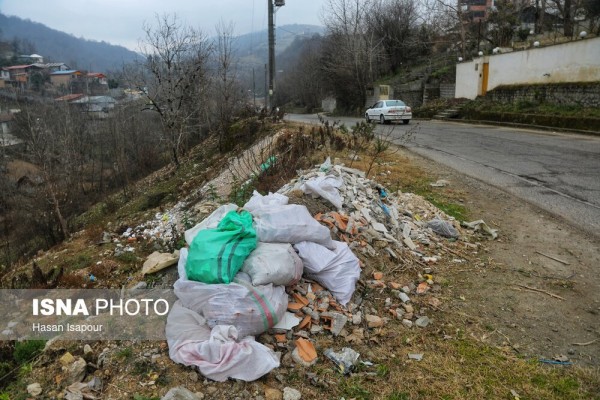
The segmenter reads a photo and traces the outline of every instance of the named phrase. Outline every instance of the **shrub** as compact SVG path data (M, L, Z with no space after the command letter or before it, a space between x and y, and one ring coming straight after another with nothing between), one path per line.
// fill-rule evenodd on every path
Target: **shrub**
M16 343L14 348L13 357L18 364L24 364L28 362L37 355L43 350L46 342L43 340L30 340Z

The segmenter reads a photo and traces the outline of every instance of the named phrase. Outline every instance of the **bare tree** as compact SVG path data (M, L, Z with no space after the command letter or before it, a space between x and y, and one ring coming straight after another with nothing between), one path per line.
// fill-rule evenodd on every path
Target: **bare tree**
M286 51L279 55L278 65L287 72L281 76L279 76L276 82L278 90L275 93L275 100L277 104L285 104L292 103L296 106L301 106L310 111L321 106L321 99L324 92L324 83L323 74L321 69L322 63L322 53L323 37L316 35L310 38L297 38L293 44Z
M324 48L323 70L336 94L339 107L354 112L361 110L364 106L367 87L371 85L373 80L372 67L378 51L373 33L368 30L367 18L372 4L372 0L328 0L326 7L327 13L324 20L328 33Z
M179 23L176 15L156 16L156 26L144 24L145 39L140 43L141 53L147 58L145 63L147 84L146 90L152 109L160 115L163 131L163 137L171 153L171 161L179 167L179 158L184 144L191 132L192 127L197 126L201 114L200 109L208 84L207 62L211 53L211 47L202 33L192 28L183 26Z
M426 54L430 48L426 38L422 37L422 21L416 0L378 0L373 3L373 7L367 16L369 26L376 39L375 46L381 45L389 62L391 73L397 73L403 64L410 60Z
M449 35L457 37L456 42L458 42L460 47L460 56L466 59L468 53L471 49L471 41L472 41L470 29L472 22L466 10L466 5L464 1L440 0L426 0L423 4L426 13L430 14L429 18L434 20L438 30L445 32Z
M241 88L237 78L237 70L236 61L234 53L234 27L233 23L226 24L223 20L215 28L217 35L215 60L217 65L216 72L216 78L214 88L214 106L218 120L219 144L219 150L224 151L230 149L229 133L230 125L241 100Z

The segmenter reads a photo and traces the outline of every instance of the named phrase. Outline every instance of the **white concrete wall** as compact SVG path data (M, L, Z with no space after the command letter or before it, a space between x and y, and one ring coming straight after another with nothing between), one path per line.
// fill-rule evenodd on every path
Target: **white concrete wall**
M600 37L575 41L557 45L483 57L478 58L470 62L457 64L455 97L464 97L472 99L481 93L482 63L489 62L489 68L488 91L500 85L521 84L533 84L571 82L592 82L600 80Z
M470 62L465 62L457 64L456 73L456 77L455 98L462 98L475 99L479 93L481 84L482 65L483 61L479 58Z

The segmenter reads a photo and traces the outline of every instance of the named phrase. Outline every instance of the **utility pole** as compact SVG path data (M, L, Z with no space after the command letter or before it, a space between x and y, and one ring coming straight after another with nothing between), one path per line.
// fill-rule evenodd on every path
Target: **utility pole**
M266 96L268 100L267 105L267 111L269 114L273 105L274 83L275 57L275 36L274 13L274 7L273 0L268 0L268 48L269 52L268 57L269 64L268 73L268 92Z
M265 97L268 101L267 111L269 112L274 105L273 102L274 87L275 65L275 25L274 20L275 6L280 7L285 5L285 0L268 0L268 35L269 57L268 82L268 92Z

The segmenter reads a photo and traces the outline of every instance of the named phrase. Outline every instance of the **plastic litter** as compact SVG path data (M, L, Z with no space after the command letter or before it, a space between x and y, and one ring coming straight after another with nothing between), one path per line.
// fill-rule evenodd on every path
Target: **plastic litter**
M261 377L280 365L278 355L267 347L257 342L251 337L240 338L239 332L232 326L220 325L210 329L201 315L185 307L178 301L173 306L167 319L166 334L169 347L169 355L172 360L187 366L196 366L203 375L210 379L221 382L231 378L252 381Z
M248 275L240 271L231 284L208 284L187 280L182 275L174 285L175 293L182 305L198 313L204 317L211 328L220 325L230 325L235 326L240 337L257 335L276 325L281 319L286 311L288 303L288 297L283 286L275 286L271 284L254 287ZM185 259L188 254L186 249L181 249L178 270L182 269L181 264L185 264Z
M248 211L237 212L231 211L226 214L215 229L207 229L199 231L191 244L186 265L186 274L188 279L206 283L230 283L242 266L246 258L257 246L256 233L252 225L252 216Z
M360 354L352 349L344 346L340 352L334 352L333 349L329 348L324 351L324 355L334 362L342 374L347 375L354 370L356 364L357 364Z
M339 189L344 185L343 178L332 175L325 176L320 176L307 180L299 187L304 193L316 197L320 196L329 201L337 209L341 209L343 204L343 200Z
M474 230L475 231L481 230L488 234L493 238L491 239L496 239L498 235L497 230L495 229L490 228L483 220L475 220L477 221L467 222L462 222L461 225L469 228Z
M286 243L265 243L259 242L256 249L245 260L241 270L251 276L253 286L271 284L277 285L290 286L298 282L302 276L303 270L303 263L291 245Z
M278 330L290 330L296 326L300 324L301 319L297 317L292 313L288 312L285 312L279 323L274 326L273 329Z
M340 304L345 305L350 301L361 272L358 258L352 252L346 243L333 241L334 249L330 250L316 243L310 242L304 242L298 243L294 246L304 263L305 272L307 277L316 281L328 289Z
M206 218L201 222L190 229L185 231L184 235L186 243L189 245L191 245L195 237L199 231L207 229L213 229L217 227L219 223L226 214L231 211L236 211L239 207L235 204L227 204L218 208Z
M254 226L259 242L282 243L289 243L293 244L305 241L309 241L317 243L333 250L334 246L329 229L317 222L310 214L307 208L302 205L274 205L270 207L255 209L252 213L254 217Z
M328 172L331 168L332 166L331 159L332 158L328 157L327 158L321 165L319 169L322 172Z
M442 236L450 238L459 238L459 233L450 222L444 221L438 218L435 218L427 222L427 227L431 228L434 232Z
M289 200L287 196L277 193L269 193L268 195L264 196L257 192L258 191L253 191L253 194L249 201L245 204L243 208L251 212L261 208L268 208L274 206L283 205L287 205Z

